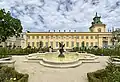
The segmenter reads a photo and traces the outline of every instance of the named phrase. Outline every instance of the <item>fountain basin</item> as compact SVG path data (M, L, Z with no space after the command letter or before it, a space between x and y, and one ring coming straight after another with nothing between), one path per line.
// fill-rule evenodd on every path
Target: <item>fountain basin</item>
M48 53L39 53L31 54L28 56L27 57L28 61L30 61L39 60L36 62L38 62L42 65L47 67L60 68L67 68L76 67L82 64L83 63L97 63L100 61L94 61L99 57L96 57L96 56L92 54L82 53L72 52L68 52L64 53L65 57L66 58L59 58L58 55L60 53L56 52L51 53L47 52Z

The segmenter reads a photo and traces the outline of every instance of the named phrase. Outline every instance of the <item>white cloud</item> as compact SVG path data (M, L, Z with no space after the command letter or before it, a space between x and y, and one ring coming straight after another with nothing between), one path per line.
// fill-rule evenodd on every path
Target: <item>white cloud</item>
M120 27L120 6L120 0L18 0L9 0L9 2L8 4L8 0L0 0L0 8L5 8L6 10L10 10L13 16L18 18L21 20L24 31L26 30L35 31L39 31L58 30L71 30L84 31L88 31L88 29L90 26L92 21L93 21L92 19L97 11L100 16L101 14L102 19L101 19L103 23L107 24L107 28L116 27Z

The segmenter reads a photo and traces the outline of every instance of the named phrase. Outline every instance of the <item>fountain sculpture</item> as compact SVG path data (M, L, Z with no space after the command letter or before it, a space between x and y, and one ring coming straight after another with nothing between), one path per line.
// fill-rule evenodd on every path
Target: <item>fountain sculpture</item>
M63 53L64 51L63 46L64 48L65 44L59 42L59 49L60 55L59 53L58 57L65 57Z

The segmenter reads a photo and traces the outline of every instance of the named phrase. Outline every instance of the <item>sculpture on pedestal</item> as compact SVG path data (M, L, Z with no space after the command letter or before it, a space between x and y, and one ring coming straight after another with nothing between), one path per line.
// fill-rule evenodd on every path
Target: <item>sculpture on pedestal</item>
M64 48L65 44L59 42L59 49L60 55L59 53L58 57L65 57L63 53L64 51L63 46Z

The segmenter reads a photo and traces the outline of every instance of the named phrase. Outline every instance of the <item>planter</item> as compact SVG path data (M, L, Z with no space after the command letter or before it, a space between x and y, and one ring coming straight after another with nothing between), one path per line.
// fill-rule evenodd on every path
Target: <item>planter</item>
M8 56L10 57L0 58L0 62L1 61L11 60L12 58L12 56Z

